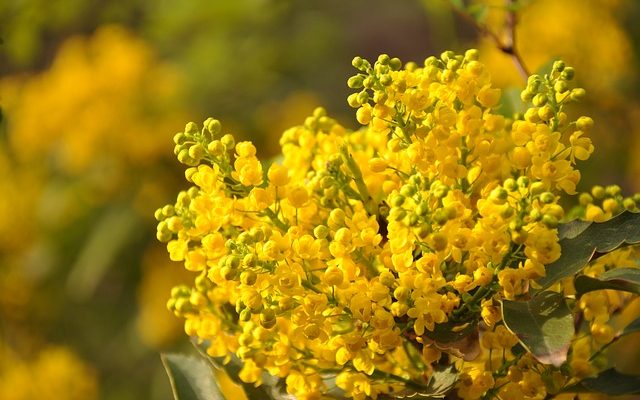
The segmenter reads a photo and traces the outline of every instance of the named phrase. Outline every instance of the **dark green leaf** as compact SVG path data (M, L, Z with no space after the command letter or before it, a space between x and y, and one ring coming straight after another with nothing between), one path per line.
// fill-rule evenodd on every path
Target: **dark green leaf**
M425 336L435 341L435 342L443 344L456 342L461 340L468 336L476 330L478 321L472 318L459 321L449 321L439 324L435 324L433 331L425 331Z
M195 357L186 356L178 354L162 354L161 359L169 377L173 395L175 400L226 400L215 380L211 369L207 363L203 360Z
M617 268L608 271L596 278L583 275L577 277L575 280L576 295L579 297L588 292L605 289L610 289L635 293L640 295L640 269L636 268Z
M640 394L640 377L636 376L623 374L612 368L600 373L598 376L584 379L576 384L562 390L562 392L596 392L611 395Z
M560 240L565 239L572 239L582 233L585 229L589 227L592 223L591 221L586 221L577 219L572 221L562 224L558 226L558 235Z
M537 283L541 285L543 289L548 287L562 279L574 275L585 267L596 253L602 254L610 252L624 245L640 243L640 213L634 213L626 211L605 222L588 224L576 222L570 222L571 226L558 228L563 237L560 241L561 251L561 258L546 266L546 276L539 279Z
M562 295L554 292L544 291L535 296L530 301L518 301L502 300L502 306L503 320L508 329L516 335L524 347L543 364L551 364L558 367L566 361L568 350L575 331L573 317Z

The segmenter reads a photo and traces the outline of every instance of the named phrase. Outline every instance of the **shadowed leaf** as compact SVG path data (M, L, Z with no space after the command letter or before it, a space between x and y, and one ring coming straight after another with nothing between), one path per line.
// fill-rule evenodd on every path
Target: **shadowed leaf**
M198 342L196 338L192 338L192 343L203 357L210 362L213 367L224 370L232 381L240 385L249 400L294 400L296 398L286 393L283 380L265 373L262 374L262 385L256 387L253 383L248 383L241 380L239 376L241 370L243 366L241 360L234 356L225 364L222 358L216 358L212 357L207 354L208 342L206 341Z
M400 399L423 400L428 400L443 399L452 390L456 383L459 375L453 366L447 366L435 370L430 378L426 389L419 391L408 389L401 393L393 393L393 395L382 395L377 398L381 399Z
M226 400L217 384L210 367L204 360L194 357L186 356L178 354L161 354L162 362L169 377L173 395L175 400Z
M617 268L608 271L596 278L583 275L577 277L575 280L576 295L579 297L588 292L605 289L610 289L640 294L640 269L636 268Z
M626 211L611 219L601 223L572 222L559 227L561 254L560 258L554 262L546 266L546 275L536 282L544 289L564 278L574 275L586 266L596 253L603 254L608 253L624 245L640 243L640 213L634 213Z
M612 368L600 373L598 376L584 379L576 384L562 390L562 392L595 392L612 395L640 394L640 377L632 375L623 374Z
M543 364L552 364L558 367L566 361L568 349L575 331L573 317L562 295L554 292L545 291L540 293L528 301L518 301L502 300L502 306L503 320L508 329L516 335L524 347Z

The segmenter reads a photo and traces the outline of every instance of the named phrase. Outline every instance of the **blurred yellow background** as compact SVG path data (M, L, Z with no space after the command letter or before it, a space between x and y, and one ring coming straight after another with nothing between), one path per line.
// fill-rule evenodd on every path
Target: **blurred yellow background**
M166 203L183 184L181 168L173 155L172 137L188 121L216 117L236 134L255 142L261 159L277 154L277 140L284 129L301 121L320 104L347 126L356 126L346 101L352 56L375 58L380 52L419 62L429 55L478 47L498 86L521 88L525 85L511 61L445 0L359 1L223 0L157 1L24 0L0 2L0 109L0 341L0 399L170 399L171 393L157 353L189 347L179 321L165 307L172 286L194 279L179 265L171 263L155 237L154 209ZM529 70L535 72L559 57L576 68L578 85L587 89L587 100L574 112L594 117L596 153L586 166L581 190L596 182L604 184L624 182L626 194L640 190L640 132L640 115L638 67L640 3L630 0L521 0L516 42ZM495 32L501 32L505 16L502 0L474 1L484 13L481 23Z

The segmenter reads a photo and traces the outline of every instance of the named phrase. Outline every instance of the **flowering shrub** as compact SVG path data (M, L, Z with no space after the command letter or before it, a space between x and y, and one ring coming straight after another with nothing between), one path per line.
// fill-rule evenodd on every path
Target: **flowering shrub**
M584 89L571 87L574 70L558 60L548 74L531 76L521 97L530 106L524 114L508 118L497 113L501 95L474 49L460 56L448 51L419 65L383 55L373 64L356 56L352 64L359 72L347 82L356 92L347 99L362 127L351 132L319 108L301 125L285 131L281 139L282 158L268 165L258 161L256 148L249 142L238 142L214 119L208 118L201 129L193 122L174 137L176 154L193 186L178 194L177 201L156 211L158 239L166 243L171 258L197 274L193 287L174 287L167 307L185 320L185 331L205 346L208 357L236 369L249 394L257 386L283 379L288 393L299 399L340 398L463 398L539 399L586 391L634 393L640 390L637 379L606 367L605 348L622 336L640 330L638 319L618 333L612 328L610 317L640 291L640 276L633 248L620 245L640 242L636 226L639 214L629 213L638 209L639 196L623 198L619 186L599 187L580 195L575 208L561 206L560 197L574 194L581 175L576 163L588 159L594 150L588 134L594 122L588 116L570 117L565 108L586 95ZM573 215L587 220L565 224ZM165 359L170 369L181 363ZM264 390L263 397L278 395Z

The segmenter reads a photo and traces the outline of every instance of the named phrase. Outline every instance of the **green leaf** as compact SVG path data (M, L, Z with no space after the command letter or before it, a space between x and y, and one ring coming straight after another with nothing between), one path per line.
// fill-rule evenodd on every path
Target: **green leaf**
M484 23L488 15L489 7L485 4L478 3L471 5L467 8L467 13L477 22L481 24Z
M173 394L175 400L226 400L217 384L211 369L207 363L203 360L198 358L177 354L162 354L161 359L169 377L170 382Z
M427 384L427 388L419 391L407 389L400 393L395 393L388 395L379 396L378 399L400 399L423 400L431 400L442 399L454 388L459 376L453 365L444 367L440 366L439 369L435 369Z
M449 0L453 7L457 9L464 10L466 6L463 0Z
M554 262L546 266L546 275L536 282L544 289L564 278L574 275L584 268L595 255L608 253L624 245L630 245L640 243L640 214L626 211L609 220L601 223L570 222L568 227L563 226L559 228L561 252L560 258Z
M639 317L626 326L620 334L620 336L624 336L632 333L639 332L640 332L640 317Z
M511 119L516 113L524 113L527 107L520 97L520 94L522 90L521 88L513 87L509 87L504 89L502 95L502 99L500 107L498 110L499 114Z
M592 224L592 222L578 219L562 224L558 226L558 235L560 240L565 239L572 239L580 234L587 228Z
M448 321L444 323L434 325L434 330L430 331L426 330L424 335L438 343L444 344L458 342L471 334L478 329L477 328L478 320L473 318L466 319L459 321Z
M97 222L93 226L92 230L89 235L69 274L67 281L68 295L78 301L85 301L91 297L108 271L117 264L119 255L141 228L141 219L129 206L116 204L107 209Z
M271 375L266 372L262 374L262 385L257 387L252 383L248 383L241 380L239 375L243 365L241 360L234 355L225 365L222 358L215 358L208 355L206 351L208 347L208 342L204 341L198 342L197 338L192 338L192 343L203 357L210 362L213 367L224 370L232 381L241 386L246 395L249 400L294 400L296 398L286 393L284 386L284 382L280 379Z
M554 292L544 291L535 296L530 301L518 301L502 300L502 306L503 320L508 329L516 335L524 347L536 358L544 364L551 364L558 367L566 361L569 348L575 332L573 317L562 295Z
M573 385L562 390L562 392L596 392L611 395L640 394L640 377L632 375L623 374L612 368L602 372L595 377L585 379Z
M576 295L579 297L588 292L605 289L610 289L640 294L640 268L617 268L608 271L596 278L583 275L577 277L575 280Z

